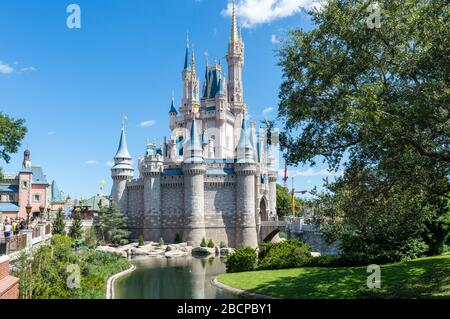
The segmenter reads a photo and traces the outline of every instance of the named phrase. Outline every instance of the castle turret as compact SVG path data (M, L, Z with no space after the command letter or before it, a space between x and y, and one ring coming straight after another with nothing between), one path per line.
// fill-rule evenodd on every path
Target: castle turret
M112 173L113 185L111 195L114 202L121 212L127 212L127 201L128 197L127 188L127 183L133 178L134 174L133 162L128 150L126 139L125 129L123 126L121 134L118 150L114 158L115 165L111 169Z
M149 144L147 148L146 156L145 156L142 168L144 183L144 236L145 240L154 241L159 241L163 234L161 232L162 225L161 224L161 175L164 170L164 163L163 156L157 152L155 145Z
M244 64L244 44L237 30L237 23L235 6L233 1L231 34L228 46L228 51L226 56L228 64L228 99L232 109L235 114L241 113L244 107L243 102L243 93L242 72Z
M183 94L181 110L183 113L187 106L189 98L189 84L191 77L191 71L189 65L189 39L187 34L186 39L186 51L185 56L184 65L182 73L183 90Z
M22 168L24 169L28 169L31 168L30 152L28 149L24 151L24 156Z
M253 158L253 148L250 139L250 137L245 126L245 120L244 118L239 142L237 148L238 157L235 166L235 172L237 177L236 200L237 219L236 236L236 247L243 245L255 248L258 246L257 231L256 229L255 188L256 164Z
M204 211L204 186L206 170L206 165L203 158L203 152L201 142L200 135L197 129L196 120L193 118L190 133L190 138L187 142L187 156L183 164L184 186L184 206L186 221L185 233L183 237L188 243L189 245L198 246L201 242L203 238L206 238Z
M178 113L176 109L175 104L174 97L172 98L171 107L169 113L169 126L172 132L176 127L176 118Z

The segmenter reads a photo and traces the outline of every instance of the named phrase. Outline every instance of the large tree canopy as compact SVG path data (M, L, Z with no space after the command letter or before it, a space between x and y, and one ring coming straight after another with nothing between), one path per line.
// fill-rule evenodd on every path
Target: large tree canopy
M25 136L27 132L27 129L24 125L25 120L21 119L16 120L0 112L0 159L2 159L9 164L11 153L16 153L21 144L20 145L21 141Z
M436 217L435 198L449 194L450 153L449 88L450 60L450 11L448 2L443 0L429 1L414 0L396 1L381 1L381 28L370 28L367 23L369 1L329 0L322 9L309 12L316 27L312 31L292 30L279 52L284 81L281 87L279 115L285 126L281 136L281 145L286 151L287 160L292 164L314 163L319 156L333 169L344 166L346 173L335 182L327 185L328 192L321 194L318 204L323 215L319 222L330 227L330 233L341 239L346 234L365 236L361 252L385 235L394 240L384 244L399 247L399 243L418 237L427 221Z

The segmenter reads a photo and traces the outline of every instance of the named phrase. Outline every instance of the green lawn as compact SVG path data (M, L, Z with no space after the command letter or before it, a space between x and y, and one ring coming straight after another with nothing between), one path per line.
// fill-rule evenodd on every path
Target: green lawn
M218 281L226 285L247 291L276 297L298 299L316 299L327 298L352 299L364 297L387 298L450 298L450 253L439 256L419 259L406 262L385 265L381 266L381 289L374 292L367 289L367 279L368 275L366 267L344 268L306 268L227 274L219 276Z

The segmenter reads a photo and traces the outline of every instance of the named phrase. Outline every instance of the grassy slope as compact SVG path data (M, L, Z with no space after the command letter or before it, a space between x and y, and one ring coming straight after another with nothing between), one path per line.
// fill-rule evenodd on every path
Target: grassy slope
M284 298L306 299L315 298L328 298L351 299L360 297L358 290L367 290L367 279L369 275L366 267L357 267L353 268L305 268L229 274L221 275L218 279L221 283L248 291ZM450 254L439 256L419 259L407 262L385 265L381 266L381 279L382 289L376 292L378 296L389 298L450 298Z

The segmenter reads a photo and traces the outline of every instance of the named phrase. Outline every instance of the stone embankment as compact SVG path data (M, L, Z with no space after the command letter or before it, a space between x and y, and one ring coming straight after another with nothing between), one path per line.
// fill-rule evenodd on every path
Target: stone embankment
M137 243L133 243L128 245L116 247L106 246L100 246L95 250L105 252L116 253L121 255L126 258L131 257L147 256L148 257L160 257L172 258L185 257L190 255L199 256L226 256L235 250L231 248L221 248L217 247L213 248L199 247L194 248L186 243L163 245L153 242L148 242L141 246Z

